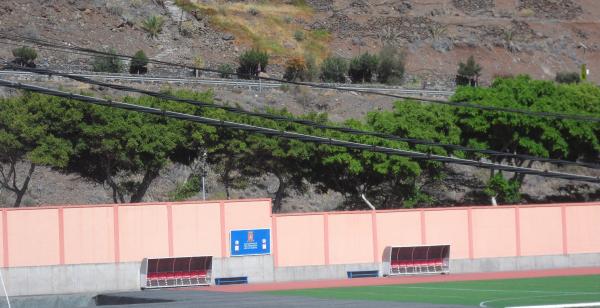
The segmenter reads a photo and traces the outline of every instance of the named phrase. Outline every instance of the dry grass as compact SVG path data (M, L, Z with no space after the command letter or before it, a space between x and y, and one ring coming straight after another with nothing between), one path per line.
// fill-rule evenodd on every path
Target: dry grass
M195 3L191 1L177 1L187 10L194 9L204 15L209 16L210 23L220 30L234 35L238 44L267 51L271 57L271 62L278 63L283 63L292 56L311 54L318 59L322 59L327 56L330 37L329 33L323 30L307 31L296 20L311 21L313 14L313 10L302 1L296 1L292 4L285 4L280 1L265 1L249 3L238 2L232 3L221 1L216 1L212 3ZM304 39L300 42L293 37L299 31L303 33Z

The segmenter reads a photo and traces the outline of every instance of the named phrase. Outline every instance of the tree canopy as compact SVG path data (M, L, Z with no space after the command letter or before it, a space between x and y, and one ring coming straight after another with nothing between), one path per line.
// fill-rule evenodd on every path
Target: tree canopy
M86 179L111 187L114 203L142 201L152 183L169 164L178 163L190 166L197 164L203 153L225 187L226 197L230 198L230 189L246 187L248 179L269 175L277 179L278 187L271 192L275 212L281 210L284 201L292 192L305 193L310 185L322 192L334 191L344 195L343 209L365 208L360 195L364 194L379 208L430 206L437 202L425 189L444 179L449 169L443 163L350 149L325 144L319 145L276 137L214 127L158 116L87 104L60 98L26 93L18 97L0 100L0 185L17 196L15 206L19 206L36 165L44 165L68 172L75 172ZM597 162L600 151L600 125L592 122L536 117L519 114L426 104L409 101L395 102L393 110L369 112L364 119L350 119L343 123L332 123L325 114L310 114L295 116L284 110L266 110L271 113L320 123L443 143L551 158ZM460 87L452 99L490 106L600 116L600 88L589 84L557 84L520 76L512 79L498 79L488 88ZM500 163L531 166L532 161L447 150L441 147L403 142L362 134L355 134L256 117L214 108L201 108L187 104L141 96L121 99L130 103L276 129L393 148L476 159L487 159ZM509 175L492 171L481 193L503 202L519 202L524 175ZM179 97L211 101L213 93L168 92ZM30 170L19 173L17 166L24 162ZM186 187L186 194L196 186Z

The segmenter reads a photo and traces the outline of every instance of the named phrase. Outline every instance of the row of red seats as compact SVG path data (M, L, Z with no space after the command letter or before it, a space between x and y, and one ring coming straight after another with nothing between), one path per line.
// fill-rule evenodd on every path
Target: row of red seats
M201 270L202 271L178 272L153 272L147 274L147 280L167 280L184 279L188 279L207 278L207 271Z
M436 266L442 266L443 264L443 259L439 258L435 258L437 259L421 260L392 260L391 262L391 266L395 268L404 267L415 267Z

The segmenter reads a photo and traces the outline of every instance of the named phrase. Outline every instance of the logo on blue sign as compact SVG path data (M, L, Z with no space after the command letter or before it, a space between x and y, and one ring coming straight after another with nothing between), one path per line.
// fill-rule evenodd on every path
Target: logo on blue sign
M260 255L270 254L270 229L255 229L251 230L232 230L230 234L230 240L231 256Z

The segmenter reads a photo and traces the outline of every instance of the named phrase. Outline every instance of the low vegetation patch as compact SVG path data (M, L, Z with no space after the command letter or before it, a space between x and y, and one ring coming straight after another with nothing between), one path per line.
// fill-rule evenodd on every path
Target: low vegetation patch
M207 17L211 24L221 31L233 34L237 43L268 52L273 57L274 63L284 64L287 59L295 56L309 54L313 55L320 61L328 55L328 44L330 40L330 35L328 31L319 29L319 30L306 31L298 21L311 19L313 15L312 9L303 1L297 0L286 4L279 1L263 1L256 3L246 3L242 2L234 3L219 1L212 3L199 3L195 4L185 0L177 0L177 4L185 10L194 11L202 16Z

